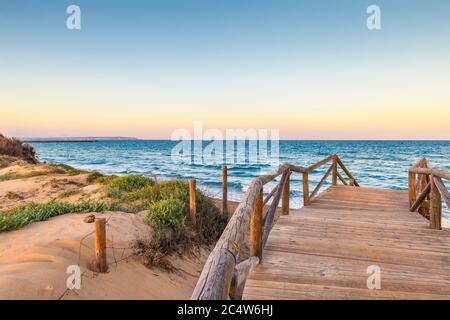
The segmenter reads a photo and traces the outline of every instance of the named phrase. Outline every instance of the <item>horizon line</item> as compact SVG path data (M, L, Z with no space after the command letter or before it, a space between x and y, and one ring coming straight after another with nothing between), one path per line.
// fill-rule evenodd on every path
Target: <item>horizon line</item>
M143 138L139 137L117 136L66 136L62 137L55 136L53 137L13 137L21 140L25 142L27 140L31 140L34 142L37 140L57 140L84 139L96 139L106 141L112 141L116 140L129 141L135 140L142 141L171 141L175 142L180 141L261 141L273 141L270 139L221 139L216 140L212 139L181 139L173 140L169 138ZM407 138L401 139L388 139L390 138L382 139L327 139L319 138L315 139L289 138L284 138L282 139L278 139L278 141L445 141L450 141L450 138L446 139L428 139L430 138L418 139Z

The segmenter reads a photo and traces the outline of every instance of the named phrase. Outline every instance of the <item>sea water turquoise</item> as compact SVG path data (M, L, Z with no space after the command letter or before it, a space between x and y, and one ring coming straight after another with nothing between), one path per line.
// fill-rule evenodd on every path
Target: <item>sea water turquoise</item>
M218 164L198 163L177 163L171 156L172 150L179 142L160 140L131 140L127 141L101 141L85 143L80 142L34 143L40 161L64 163L80 169L99 171L104 174L124 175L129 174L139 174L155 176L161 180L179 177L187 179L196 179L198 187L211 196L221 198L221 160ZM357 180L361 186L399 190L407 190L407 169L421 157L426 156L430 166L439 167L450 171L450 141L294 141L279 141L279 163L289 163L301 166L308 166L331 154L338 154ZM252 180L259 175L272 169L268 163L257 164L248 162L239 164L228 164L229 182L229 200L240 200ZM301 176L295 173L291 179L291 194L293 208L302 206ZM328 167L325 166L311 175L310 180L313 187L321 178ZM277 154L271 154L269 147L269 156L274 164ZM273 183L264 188L266 193L270 191ZM450 218L447 210L445 218ZM246 159L250 159L247 150ZM209 143L203 141L204 147Z

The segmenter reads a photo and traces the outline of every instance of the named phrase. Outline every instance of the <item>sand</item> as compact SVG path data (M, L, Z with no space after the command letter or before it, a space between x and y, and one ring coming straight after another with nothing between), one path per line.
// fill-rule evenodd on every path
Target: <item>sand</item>
M86 237L80 248L80 241L92 232L95 225L83 222L84 214L70 214L54 218L45 222L34 223L20 230L0 234L0 299L189 299L207 256L207 251L202 251L196 256L174 259L173 263L179 270L173 274L159 270L146 268L141 262L139 258L133 257L133 250L129 249L134 239L147 235L149 228L143 218L143 214L130 214L118 212L110 212L94 215L108 219L107 230L108 248L108 254L109 272L101 275L90 271L89 267L94 257L94 244L92 235ZM83 274L80 290L68 290L66 284L67 277L66 268L71 265L79 265Z
M23 178L13 179L4 181L0 181L0 210L7 210L15 207L19 204L23 205L33 203L44 203L54 199L69 201L78 201L87 194L93 192L101 186L94 184L89 184L87 180L88 174L81 174L72 176L65 174L60 174L52 173L50 168L42 164L37 165L31 165L27 166L13 165L6 168L0 169L0 176L7 174L13 174L19 176L26 176ZM61 197L66 191L72 191L73 195ZM33 174L37 174L37 176L28 176Z

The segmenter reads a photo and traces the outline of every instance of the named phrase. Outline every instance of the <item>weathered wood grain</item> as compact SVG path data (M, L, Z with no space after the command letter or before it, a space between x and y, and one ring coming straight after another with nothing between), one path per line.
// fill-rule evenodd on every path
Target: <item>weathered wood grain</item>
M450 299L450 233L429 228L429 222L417 212L410 212L408 191L384 190L369 188L357 188L346 186L333 186L323 191L309 206L296 210L291 210L290 216L282 216L273 227L263 253L264 261L251 271L244 288L243 299ZM368 276L367 267L371 265L379 265L382 273L381 290L369 290L366 285Z

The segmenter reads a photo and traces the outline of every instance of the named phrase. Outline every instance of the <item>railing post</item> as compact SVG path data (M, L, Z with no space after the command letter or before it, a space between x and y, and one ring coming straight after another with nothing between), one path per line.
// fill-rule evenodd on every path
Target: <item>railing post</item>
M282 215L289 215L290 205L290 176L291 172L289 171L288 171L285 183L283 187L282 202Z
M190 203L190 219L193 225L197 224L196 223L196 181L197 180L193 179L189 181L189 185Z
M419 175L420 179L416 178L416 191L419 190L419 192L416 192L416 200L420 194L425 190L430 180L430 179L429 175L425 174L421 174L423 175ZM418 212L425 216L429 215L430 210L429 195L427 195L426 199L429 199L423 201L418 210ZM428 168L427 161L424 157L420 167L423 168Z
M431 187L430 202L430 226L432 229L436 229L440 230L441 228L441 220L442 208L441 195L439 190L436 185L434 175L431 175L430 178Z
M408 172L408 187L409 201L409 205L410 207L415 203L416 199L416 173L414 172Z
M262 239L263 217L263 192L262 188L257 197L253 212L251 216L250 227L250 256L254 256L258 257L261 263L262 257Z
M353 178L349 178L349 186L355 186L355 180Z
M337 155L334 155L333 158L333 162L332 179L332 185L336 186L337 184Z
M303 172L303 202L304 206L308 206L310 204L309 195L309 173L307 172Z
M95 270L101 273L105 273L107 270L106 246L106 220L103 218L96 218L95 221Z
M222 199L222 214L224 215L228 215L228 209L227 190L227 166L223 166L222 169L222 194L223 192Z

